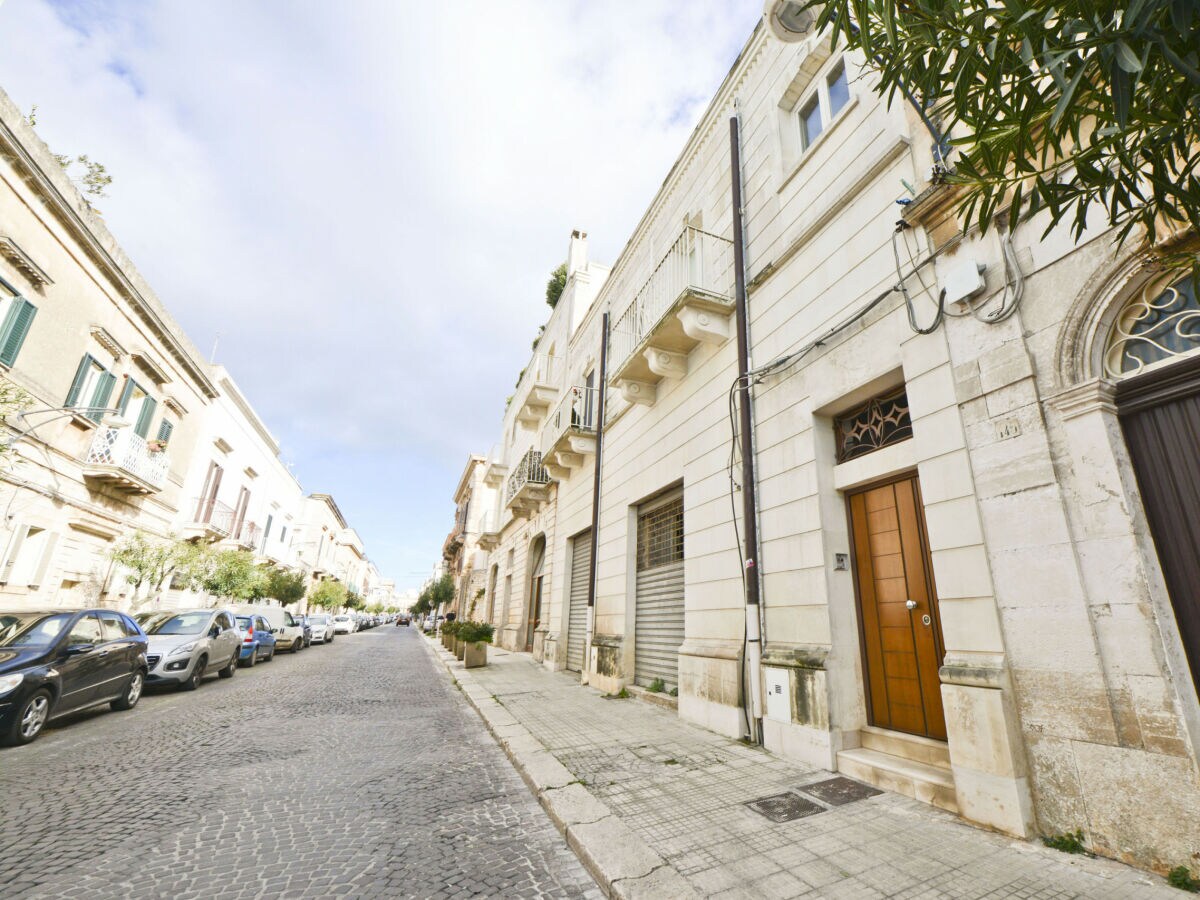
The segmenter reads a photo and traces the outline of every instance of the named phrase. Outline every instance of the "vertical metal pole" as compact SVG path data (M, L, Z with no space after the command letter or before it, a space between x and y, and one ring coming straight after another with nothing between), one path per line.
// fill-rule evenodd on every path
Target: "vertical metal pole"
M602 329L600 353L600 371L595 429L596 443L594 458L593 492L587 603L587 614L582 681L590 681L591 648L594 631L594 608L595 602L600 504L603 437L605 418L605 403L607 384L607 356L609 329L609 313L602 313Z
M735 279L735 299L740 402L739 415L745 561L746 644L754 738L761 742L762 699L760 674L761 656L760 584L757 566L758 552L756 493L752 428L751 387L747 378L749 367L749 329L745 280L739 121L736 113L730 120L733 244Z

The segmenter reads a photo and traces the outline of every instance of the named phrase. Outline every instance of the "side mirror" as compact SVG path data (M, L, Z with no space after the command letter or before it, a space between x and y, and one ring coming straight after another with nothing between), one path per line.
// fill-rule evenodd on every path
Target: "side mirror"
M209 632L209 637L214 638L218 637L221 632L220 626L214 625Z
M71 656L80 655L88 653L95 649L95 645L91 643L83 643L81 644L75 644L71 645L66 648L66 655Z

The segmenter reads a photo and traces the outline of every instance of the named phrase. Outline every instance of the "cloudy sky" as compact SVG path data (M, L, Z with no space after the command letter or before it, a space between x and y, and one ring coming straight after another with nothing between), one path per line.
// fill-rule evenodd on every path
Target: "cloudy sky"
M435 562L453 516L452 492L469 452L486 452L498 439L504 401L546 316L544 281L563 257L572 228L588 230L593 258L613 261L758 19L762 0L455 0L75 0L0 0L0 85L24 111L37 104L39 133L58 153L87 153L106 164L115 181L99 206L113 232L196 344L227 366L278 438L305 490L331 492L383 571L404 586L417 585Z

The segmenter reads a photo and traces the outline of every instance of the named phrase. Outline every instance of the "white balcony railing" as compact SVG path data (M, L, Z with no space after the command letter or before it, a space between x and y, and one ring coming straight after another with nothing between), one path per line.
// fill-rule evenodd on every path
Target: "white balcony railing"
M651 335L682 298L689 297L713 301L722 305L731 304L733 299L733 246L730 240L689 226L685 228L642 286L632 301L617 318L612 330L610 349L610 371L619 371L646 337Z
M552 452L564 436L570 434L593 434L595 430L595 423L599 397L599 389L579 386L575 386L569 389L548 419L542 434L542 452L544 456Z
M235 510L228 505L212 497L196 499L194 506L193 525L200 527L206 531L221 537L231 537L234 529Z
M548 484L550 480L549 475L542 464L541 452L531 449L524 454L514 468L513 472L509 475L506 492L506 503L511 504L528 485L543 485Z
M129 427L99 426L85 458L86 475L115 482L124 487L142 492L160 490L165 484L169 467L169 454L164 450L152 452L148 449L146 440Z

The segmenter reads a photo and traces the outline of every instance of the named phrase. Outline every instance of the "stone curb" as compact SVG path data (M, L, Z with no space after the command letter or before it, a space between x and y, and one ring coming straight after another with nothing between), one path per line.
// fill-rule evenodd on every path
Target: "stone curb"
M456 682L469 702L575 853L610 899L683 900L699 897L686 880L589 791L509 711L486 691L452 654L428 638L423 643Z

